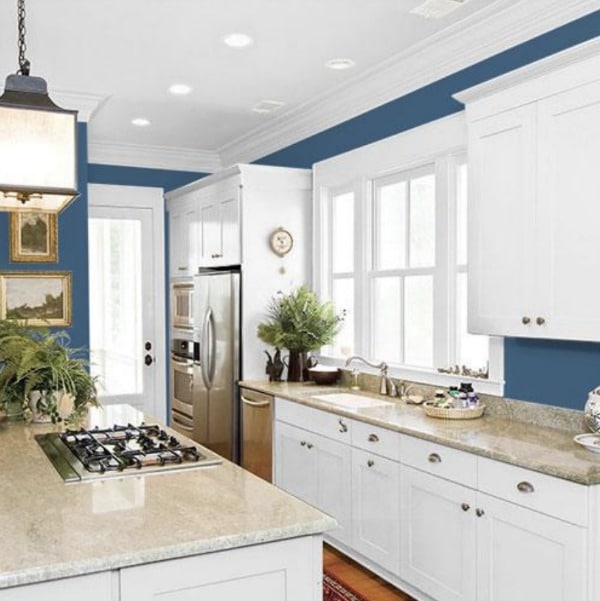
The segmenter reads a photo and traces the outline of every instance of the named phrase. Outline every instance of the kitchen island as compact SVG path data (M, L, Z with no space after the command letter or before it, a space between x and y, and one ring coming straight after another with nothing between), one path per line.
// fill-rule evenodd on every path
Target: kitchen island
M67 600L84 598L88 601L142 601L163 593L170 601L192 599L204 594L213 601L250 600L316 600L321 598L321 533L335 526L335 520L227 461L218 465L147 475L134 475L66 485L33 437L56 426L0 421L0 530L3 538L0 548L0 600ZM140 422L143 415L127 406L113 406L91 412L89 426Z

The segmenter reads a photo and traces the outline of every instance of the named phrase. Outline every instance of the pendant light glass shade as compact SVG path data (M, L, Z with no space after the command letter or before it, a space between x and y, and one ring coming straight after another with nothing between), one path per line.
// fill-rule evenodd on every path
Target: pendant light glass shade
M63 109L55 105L48 96L46 82L42 78L15 74L7 76L4 94L0 98L0 211L36 211L59 212L78 196L77 187L77 112Z

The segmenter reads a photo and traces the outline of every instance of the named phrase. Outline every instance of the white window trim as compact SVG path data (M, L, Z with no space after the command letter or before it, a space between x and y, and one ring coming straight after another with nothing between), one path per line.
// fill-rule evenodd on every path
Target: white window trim
M322 260L330 255L327 242L332 224L327 212L331 195L353 190L357 204L355 223L355 306L361 308L355 312L355 340L359 354L370 348L369 333L365 331L371 309L371 276L364 263L373 261L373 244L371 233L373 182L395 173L406 172L433 164L436 172L436 195L444 195L448 202L436 204L436 226L438 231L451 232L455 211L449 211L450 190L456 188L454 179L457 165L465 153L467 139L464 113L459 113L340 155L314 165L313 229L314 233L313 287L321 298L331 298L331 282ZM455 385L459 382L470 381L480 393L503 396L504 392L504 340L499 337L490 337L489 379L485 379L441 373L431 369L391 365L389 376L445 387ZM456 305L455 269L448 269L445 265L456 265L455 249L449 238L436 236L436 269L445 269L446 273L437 273L436 277L447 278L446 291L434 292L434 311L447 311L448 304ZM434 363L439 366L439 348L454 346L456 334L453 323L447 332L435 332ZM320 359L325 364L344 366L344 359L322 355ZM440 261L438 253L453 254L450 260ZM366 357L385 361L386 357Z

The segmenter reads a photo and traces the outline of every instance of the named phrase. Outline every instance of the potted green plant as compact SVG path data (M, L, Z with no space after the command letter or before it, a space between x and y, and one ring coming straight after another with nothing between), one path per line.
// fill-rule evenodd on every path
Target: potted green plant
M82 355L82 350L70 348L68 335L64 331L55 332L25 328L5 320L0 323L0 389L5 405L20 402L25 418L40 421L75 423L84 415L90 405L97 406L97 379L91 376L88 370L88 362Z
M321 303L314 292L305 286L300 286L289 294L280 294L272 297L267 313L267 320L259 324L257 332L259 338L264 342L276 348L285 348L289 351L288 362L288 381L302 381L306 353L316 350L332 342L342 326L344 315L336 314L334 305L330 302Z

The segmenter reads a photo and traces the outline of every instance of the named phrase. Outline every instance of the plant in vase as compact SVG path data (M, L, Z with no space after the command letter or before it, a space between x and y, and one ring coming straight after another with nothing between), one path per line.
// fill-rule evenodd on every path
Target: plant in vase
M80 356L81 350L70 348L68 335L64 332L51 332L44 330L35 330L0 322L0 390L4 392L4 398L10 398L13 402L18 399L22 405L25 418L40 421L74 423L84 416L89 406L97 406L97 379L91 376L87 370L88 361Z
M257 332L259 338L264 342L278 349L285 348L289 351L287 381L302 381L304 366L307 353L318 349L331 343L341 328L345 316L336 314L333 303L329 302L321 303L314 292L305 286L301 286L289 294L279 294L272 297L267 311L268 319L259 324Z

